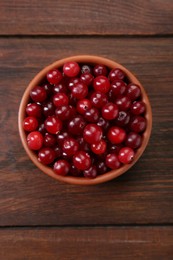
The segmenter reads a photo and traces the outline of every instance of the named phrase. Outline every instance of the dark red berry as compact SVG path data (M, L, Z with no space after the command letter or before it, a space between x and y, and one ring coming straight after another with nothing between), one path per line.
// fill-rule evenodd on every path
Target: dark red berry
M125 96L117 98L115 103L116 103L119 109L119 110L124 111L128 110L129 109L131 105L131 101L130 100L127 96Z
M95 90L103 93L107 93L109 91L110 87L110 83L107 77L103 76L99 76L95 78L93 82L93 86Z
M126 137L126 133L124 129L114 126L110 128L108 132L108 139L109 139L111 143L115 144L119 144L123 142L124 141Z
M104 93L98 92L93 92L90 98L92 105L97 108L101 108L108 102L108 98L107 97Z
M89 143L91 144L99 142L101 140L103 133L102 128L95 124L88 124L84 129L83 134L84 140Z
M109 79L112 83L114 80L124 80L125 76L125 74L121 69L117 68L113 69L112 69L109 74Z
M103 140L102 140L97 143L91 144L91 149L93 153L97 154L101 154L105 153L107 145L105 141Z
M67 106L69 102L68 96L64 93L58 93L54 95L53 98L53 102L56 107L61 106Z
M69 132L64 131L61 133L57 134L57 137L56 135L58 145L62 147L63 143L66 138L70 137L70 136Z
M73 138L69 137L68 137L63 141L62 148L63 152L64 152L68 155L66 156L71 156L75 154L78 150L79 149L79 145L77 141Z
M55 84L56 85L52 86L54 95L55 94L60 93L67 93L67 91L68 91L66 86L64 82L59 82L61 83Z
M135 116L130 123L130 129L135 132L138 133L143 132L146 128L146 119L144 117L140 116Z
M55 145L56 143L56 137L54 135L47 133L46 133L44 137L44 146L47 147L51 147Z
M99 119L99 110L97 108L93 107L89 109L85 112L84 117L88 122L94 123L98 121Z
M107 166L108 167L114 170L114 169L118 169L121 165L120 161L119 161L118 157L115 153L111 153L106 156L106 160L105 162Z
M50 164L54 161L55 157L55 152L52 148L46 147L41 149L40 148L38 155L38 161L39 161L44 164L46 165Z
M86 152L90 152L90 145L85 141L83 137L77 137L77 139L76 139L79 144L79 150L82 150Z
M132 114L136 115L140 115L144 113L145 113L146 109L146 106L144 102L142 101L134 101L133 104L132 104L130 109L131 109Z
M63 160L60 160L56 161L53 168L56 174L63 176L67 175L70 169L70 165L67 161L62 159Z
M108 71L105 65L99 64L98 64L94 66L93 71L94 75L97 77L98 76L102 76L100 75L104 76L107 76L108 72Z
M40 105L36 103L29 103L26 108L26 112L28 116L32 116L38 118L40 118L42 114L42 110Z
M55 116L49 116L45 121L44 123L45 125L46 130L50 133L53 134L57 134L61 131L62 127L62 122Z
M44 83L42 87L44 88L48 97L50 97L51 96L53 92L53 88L51 84L47 83Z
M62 73L57 69L54 69L50 70L47 74L47 79L50 84L57 84L61 81L62 77Z
M141 93L140 87L137 85L133 83L130 83L127 87L127 97L128 97L133 101L140 97Z
M36 130L38 127L38 121L35 117L29 116L30 117L26 117L23 122L23 126L24 130L30 132Z
M55 111L55 107L52 101L46 101L48 102L44 102L43 106L42 104L43 113L45 117L52 116L54 115Z
M82 171L78 169L72 164L70 168L70 175L71 175L75 177L80 177L82 175Z
M80 68L78 64L78 63L71 61L70 62L66 62L63 67L63 71L66 76L71 77L75 77L79 74L80 70Z
M93 75L88 72L84 72L86 73L81 74L80 78L81 82L83 82L85 85L90 86L92 83L94 78Z
M75 117L71 120L68 122L68 129L69 133L71 133L73 135L81 135L83 132L84 127L86 126L86 122L83 118L82 116L77 116Z
M125 145L133 149L136 149L140 147L142 143L142 139L141 135L138 134L134 132L131 132L127 135L125 143L127 144Z
M114 80L111 84L111 88L109 89L113 92L112 93L115 97L122 96L124 93L125 95L126 89L126 84L121 80Z
M97 175L97 170L96 166L91 166L91 167L83 171L83 173L84 177L89 178L95 178Z
M128 147L123 147L119 152L118 158L120 162L124 164L128 164L132 162L134 158L134 153L133 149L132 149Z
M118 116L116 119L116 125L121 127L125 127L130 121L130 113L126 111L119 111Z
M97 168L97 173L101 175L102 174L106 173L108 170L107 166L106 166L105 162L101 161L99 162L98 162L96 166Z
M88 153L87 153L83 151L78 151L73 157L73 163L76 168L80 170L84 170L88 169L91 165L91 159Z
M110 122L103 118L104 117L99 117L99 119L97 123L97 125L101 127L103 131L103 132L107 132L108 129L110 125Z
M73 107L69 105L65 106L63 106L57 107L55 111L55 115L61 120L63 121L71 119L75 114L75 111Z
M85 114L86 111L91 108L92 105L90 100L88 99L82 99L78 101L77 104L76 108L77 108L78 113L83 114Z
M67 85L69 90L71 91L73 86L76 84L81 82L80 78L74 77L75 78L71 78L68 83L68 85Z
M55 158L58 158L62 156L62 150L59 145L57 145L51 148L54 150L55 154Z
M43 87L37 86L35 86L30 92L30 96L33 101L36 102L43 102L47 97L46 91Z
M123 146L122 144L110 144L108 148L108 150L110 153L114 153L118 154L120 150Z
M111 120L115 119L118 115L118 108L116 104L110 102L110 103L105 104L102 109L102 117L107 120Z
M77 83L73 86L71 91L73 96L78 99L82 99L86 97L88 93L88 89L87 85L86 85L82 82L78 83Z
M32 131L34 132L29 133L27 137L27 139L28 147L32 150L38 150L42 147L43 143L43 137L41 133L37 131Z

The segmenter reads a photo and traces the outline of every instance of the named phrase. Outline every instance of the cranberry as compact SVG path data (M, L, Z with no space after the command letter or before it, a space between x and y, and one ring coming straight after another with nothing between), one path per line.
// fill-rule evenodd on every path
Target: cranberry
M30 132L27 137L27 139L28 147L32 150L38 150L42 147L43 143L43 137L41 133L37 131L32 131L34 132Z
M93 86L96 91L99 91L103 93L107 93L109 91L110 87L110 83L107 77L103 76L99 76L95 78L93 82Z
M62 156L62 150L58 145L51 148L54 150L55 154L55 158L58 158Z
M56 107L55 114L61 121L62 119L62 121L71 119L74 115L75 112L72 106L61 106L57 108Z
M71 92L68 97L69 99L69 104L75 107L76 107L76 105L78 101L73 95Z
M101 140L102 136L103 133L101 128L98 125L94 124L88 124L84 129L83 134L84 140L89 143L91 144L99 142Z
M61 82L57 84L56 83L53 87L52 85L53 91L54 94L61 93L67 93L67 88L65 84L66 83Z
M109 79L112 83L114 80L124 80L125 76L124 72L120 69L118 68L114 68L116 69L112 69L109 74Z
M90 98L92 105L96 107L97 108L102 108L108 101L107 97L104 93L98 92L93 92Z
M65 93L57 93L57 94L53 96L53 102L56 107L61 106L67 106L69 102L68 97Z
M86 85L82 82L78 83L77 83L73 86L71 92L72 90L72 94L75 98L79 99L82 99L86 97L88 93L88 89L87 85Z
M66 156L71 156L75 154L78 150L79 149L79 145L78 143L74 138L68 137L69 138L65 138L64 142L63 140L62 148L63 152L64 152L68 155Z
M73 157L73 163L76 168L80 170L84 170L88 169L91 165L91 159L88 153L87 153L83 151L78 151Z
M48 97L50 97L52 95L53 91L52 85L48 83L44 83L46 84L42 84L44 85L42 86L45 90Z
M92 104L91 106L91 101L88 99L82 99L78 101L77 104L77 109L78 113L83 114L85 114L86 111L91 108Z
M47 79L50 84L57 84L61 81L62 77L62 73L57 69L54 69L50 70L47 74Z
M102 111L102 117L105 119L110 120L115 119L118 115L118 108L116 104L110 102L103 106Z
M74 77L75 78L71 78L68 83L68 88L71 92L73 86L76 84L81 82L80 78Z
M82 82L86 85L88 86L92 84L90 83L92 83L94 78L93 75L88 72L84 72L86 73L81 74L80 78L81 82Z
M43 136L46 132L46 130L44 124L45 123L41 123L38 128L38 130Z
M125 142L127 146L133 149L136 149L140 147L142 143L142 137L138 134L134 132L130 132L127 136L126 138L126 142Z
M90 150L90 145L85 141L83 137L79 137L78 136L77 141L79 144L80 150L84 150L85 152L89 152Z
M140 97L141 93L140 87L137 85L133 83L132 83L128 85L127 88L127 97L129 97L132 101L135 100Z
M55 112L55 108L54 104L50 101L45 102L42 106L43 112L43 113L45 117L52 116L53 116Z
M124 164L128 164L132 162L134 158L134 153L133 149L132 149L129 147L123 147L119 152L118 158L120 162Z
M30 96L33 101L36 102L43 102L47 97L46 91L43 87L39 86L35 86L30 92Z
M132 120L130 124L130 129L135 132L137 133L142 132L146 129L146 119L144 117L140 116L135 116Z
M107 76L108 72L108 71L105 65L99 64L98 64L94 66L93 71L94 75L97 77L98 76L102 76L100 75L104 76Z
M92 67L89 65L84 64L84 65L81 66L81 72L82 74L88 72L88 73L92 73Z
M71 77L75 77L79 74L80 70L80 68L78 64L78 63L71 61L70 62L66 62L63 67L63 71L66 76Z
M125 111L129 109L131 105L131 103L130 99L126 96L122 96L122 97L117 98L115 103L116 103L119 109L120 110Z
M96 166L91 166L91 167L85 170L84 171L83 173L84 177L89 178L95 178L97 175L97 170Z
M55 145L56 143L56 139L54 135L47 133L46 133L44 137L44 146L47 147L51 147Z
M97 154L101 154L105 153L107 145L105 141L103 140L101 140L101 141L97 143L91 144L91 149L93 152L93 153Z
M140 115L144 113L145 113L146 109L146 106L144 102L142 101L134 101L132 105L131 106L131 110L132 114L136 115Z
M38 120L34 117L28 116L30 117L26 117L23 122L23 126L24 130L30 132L36 130L38 127Z
M62 122L55 116L49 116L45 121L45 127L48 132L52 134L58 134L62 128Z
M120 161L118 160L118 156L116 154L112 153L108 154L106 157L106 162L105 160L107 167L108 167L112 169L118 169L121 165Z
M113 95L116 96L123 96L121 95L125 94L126 90L126 84L121 80L114 80L111 84L111 86L110 90L111 90Z
M110 128L108 132L108 138L111 142L111 143L115 144L119 144L123 142L125 140L126 136L126 132L121 128L114 126Z
M26 108L26 112L28 116L32 116L38 118L40 118L42 114L42 110L40 105L35 103L29 103Z
M67 175L70 169L70 167L69 163L65 160L61 159L61 160L56 161L53 168L56 174L63 176Z
M114 153L118 154L120 150L123 146L122 144L112 144L110 145L109 145L108 149L110 153Z
M108 170L107 166L106 166L105 162L101 161L99 163L98 161L96 168L97 166L97 170L98 174L103 174L107 172Z
M116 125L121 127L125 127L130 121L130 113L125 111L119 111L118 116L116 119Z
M69 133L73 134L74 135L81 135L83 132L83 130L86 124L86 122L83 118L82 116L77 116L75 117L71 120L68 122L68 129Z
M82 172L82 171L78 169L72 164L70 170L70 175L77 177L81 176Z
M43 148L39 150L38 157L38 161L39 161L44 164L46 165L50 164L54 161L55 157L55 152L52 148L46 147L47 148Z
M108 121L102 117L99 117L99 119L97 123L97 125L101 127L104 133L105 132L108 130L108 129L110 125L109 121Z
M94 123L98 121L99 119L99 112L97 108L93 107L89 109L85 112L84 117L88 122Z
M57 137L57 143L60 145L58 146L62 146L65 139L69 137L70 137L69 133L64 131L63 132L58 134Z

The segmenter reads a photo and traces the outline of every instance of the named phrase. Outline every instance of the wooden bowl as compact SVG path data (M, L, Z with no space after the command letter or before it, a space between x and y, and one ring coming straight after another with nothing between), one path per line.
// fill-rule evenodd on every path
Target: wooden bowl
M152 124L152 113L150 103L144 88L134 75L128 70L124 67L116 62L108 59L96 56L84 55L69 57L57 61L50 65L46 67L38 73L30 83L26 89L22 98L20 105L18 117L19 132L22 143L26 152L35 165L42 171L46 174L52 177L57 180L72 184L86 185L90 185L102 183L108 181L117 177L121 175L131 168L137 161L143 153L148 143L151 134ZM52 168L44 165L39 162L35 153L29 149L27 143L26 138L26 134L23 128L23 121L25 117L25 112L26 106L29 101L29 96L31 89L35 86L39 84L46 75L49 70L56 68L62 67L64 63L69 61L75 61L80 63L97 64L102 64L106 65L110 69L118 67L124 71L131 82L139 85L141 89L142 95L142 99L146 105L146 115L145 115L147 122L147 126L145 131L143 134L143 142L141 147L136 152L134 161L130 164L124 165L118 169L110 171L102 175L97 176L95 179L88 179L84 177L60 176L55 173Z

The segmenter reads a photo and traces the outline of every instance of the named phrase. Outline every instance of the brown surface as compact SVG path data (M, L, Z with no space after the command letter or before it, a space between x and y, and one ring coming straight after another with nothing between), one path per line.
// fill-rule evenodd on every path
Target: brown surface
M172 1L126 1L122 9L123 1L112 1L113 9L107 10L109 2L101 1L85 2L84 15L67 5L67 1L60 1L54 6L52 1L31 1L1 1L0 6L0 35L4 34L9 37L0 37L0 138L1 142L0 157L0 228L0 259L66 259L100 259L114 259L117 253L117 259L171 259L173 252L172 226L173 222L173 140L172 136L173 122L173 109L172 105L173 91L173 50ZM128 172L116 180L94 187L82 187L59 183L40 172L28 158L23 149L19 138L17 126L17 114L20 100L23 93L30 80L45 66L60 58L79 54L89 54L100 55L117 61L135 73L145 88L150 98L153 112L153 128L151 140L144 154L137 164ZM99 34L104 36L87 36L49 37L49 34ZM35 34L35 36L11 37L12 34ZM169 37L148 37L152 34L169 34ZM62 5L69 14L68 20L63 11L57 11ZM106 37L105 34L124 34L123 37ZM142 37L126 37L127 34L140 34ZM95 24L87 17L92 17L95 13ZM140 10L140 15L134 15L133 11ZM122 10L121 15L116 14L117 10ZM110 18L115 23L110 27ZM92 11L101 8L102 12ZM44 226L36 229L31 226ZM79 1L73 1L78 7ZM37 36L44 33L45 37ZM56 229L57 224L62 227ZM113 225L108 228L104 225ZM101 16L104 23L99 20ZM82 21L78 22L81 15ZM26 230L21 226L27 226ZM58 252L61 257L57 258ZM93 227L98 225L102 227Z

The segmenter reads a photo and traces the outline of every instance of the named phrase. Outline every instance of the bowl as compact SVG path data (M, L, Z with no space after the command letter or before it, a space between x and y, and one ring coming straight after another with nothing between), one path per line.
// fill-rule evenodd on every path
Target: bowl
M152 124L152 113L150 103L147 95L144 88L135 76L127 69L120 64L112 60L97 56L85 55L81 55L79 56L75 56L66 58L56 61L39 72L28 85L22 97L19 109L18 118L19 133L24 148L29 157L36 166L43 172L56 180L72 184L87 185L92 185L101 183L106 182L115 178L121 175L130 169L138 160L143 153L148 143L151 134ZM62 67L64 63L69 61L75 61L80 63L93 64L103 64L111 69L117 67L123 70L131 82L139 85L141 89L142 96L142 100L146 103L146 112L145 117L147 122L147 126L145 131L143 134L143 142L140 148L137 149L135 156L135 158L132 163L124 165L118 169L107 172L102 175L98 175L95 179L88 179L84 177L62 176L57 175L50 167L46 166L39 162L35 153L29 149L27 143L26 138L26 134L23 128L23 121L25 117L25 112L26 106L29 101L29 95L32 88L40 83L46 75L49 70Z

